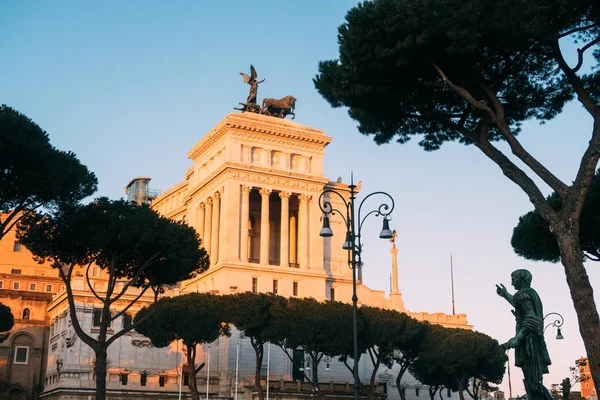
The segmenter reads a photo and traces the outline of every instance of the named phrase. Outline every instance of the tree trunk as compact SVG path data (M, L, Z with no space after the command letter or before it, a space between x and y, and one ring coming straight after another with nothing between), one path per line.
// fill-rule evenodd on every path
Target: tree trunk
M558 242L561 258L565 271L567 282L578 320L580 333L584 343L588 358L589 365L593 381L596 388L600 388L600 319L594 299L592 286L583 263L583 257L580 248L578 224L571 223L567 229L554 229L554 233Z
M465 400L464 393L464 379L462 379L458 381L458 392L460 400Z
M264 393L261 384L261 373L263 354L263 347L262 343L251 340L252 345L255 351L256 356L255 373L255 385L257 392L259 400L264 400Z
M400 371L397 376L396 379L396 386L400 396L401 400L406 400L406 396L405 392L401 386L401 380L404 373L404 371L401 366L401 368Z
M186 347L188 372L189 374L189 388L191 396L193 400L199 400L199 396L196 379L195 363L196 355L196 345L190 346L191 345L184 344Z
M96 384L96 400L106 400L106 386L107 364L107 349L104 347L100 347L97 349L95 349L95 363L94 368Z

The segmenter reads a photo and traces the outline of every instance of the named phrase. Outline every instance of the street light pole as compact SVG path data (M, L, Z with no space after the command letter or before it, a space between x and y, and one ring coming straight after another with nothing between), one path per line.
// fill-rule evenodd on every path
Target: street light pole
M348 251L348 263L352 271L353 294L352 298L353 310L353 341L354 363L353 373L354 379L354 400L360 400L360 386L358 364L360 355L358 347L357 306L358 299L357 294L357 271L362 265L361 255L362 251L361 234L363 224L367 217L372 214L383 217L383 227L379 237L383 239L390 239L393 235L389 227L390 215L394 208L394 200L389 194L380 191L369 194L358 204L358 211L355 207L356 195L352 174L350 188L350 197L347 201L342 194L332 189L324 190L319 199L319 206L323 214L323 226L320 233L321 237L332 237L333 233L329 225L330 216L340 215L346 226L346 238L342 248ZM367 199L377 194L388 198L379 207L368 212L361 219L361 213L363 205ZM345 210L339 210L333 207L330 201L331 194L339 197L344 205ZM358 214L355 220L355 214L356 210Z

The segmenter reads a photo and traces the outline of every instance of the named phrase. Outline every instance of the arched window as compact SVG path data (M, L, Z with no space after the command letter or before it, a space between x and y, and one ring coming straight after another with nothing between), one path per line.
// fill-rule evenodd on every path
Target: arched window
M31 313L29 308L24 308L22 314L22 319L24 320L28 320L30 319L30 315Z

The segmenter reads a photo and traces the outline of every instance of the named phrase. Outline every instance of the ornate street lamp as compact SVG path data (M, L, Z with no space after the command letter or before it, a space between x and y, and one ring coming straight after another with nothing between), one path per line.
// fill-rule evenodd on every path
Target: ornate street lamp
M361 233L364 221L372 214L383 217L383 225L379 237L383 239L391 239L393 234L389 227L390 215L394 208L394 200L389 194L380 191L369 194L358 205L357 216L355 220L355 208L356 193L352 175L350 186L350 197L347 201L342 194L334 190L326 190L319 196L319 206L323 214L323 226L320 232L320 237L333 237L333 232L329 226L330 216L339 215L344 220L346 228L345 239L342 248L348 251L348 265L352 268L353 288L353 330L354 364L353 372L354 378L354 400L360 400L360 386L358 370L359 353L358 348L357 315L357 269L362 265L361 252L362 254ZM387 198L379 207L368 212L362 217L362 207L366 200L376 194ZM328 198L332 195L337 195L341 200L345 208L341 210L335 209Z
M548 316L553 315L557 316L559 318L551 322L544 326L544 332L548 327L552 326L557 328L557 332L556 339L559 340L565 339L564 338L561 331L561 327L562 327L564 323L564 319L562 315L558 313L554 312L553 312L546 314L543 318L544 321Z

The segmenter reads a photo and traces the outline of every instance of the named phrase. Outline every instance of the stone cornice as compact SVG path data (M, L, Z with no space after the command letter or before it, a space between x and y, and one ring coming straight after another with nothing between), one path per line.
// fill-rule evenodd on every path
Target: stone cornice
M308 143L314 144L307 149L314 147L313 151L320 151L331 142L332 138L324 135L322 131L308 127L286 120L257 114L245 113L231 113L198 142L187 154L188 158L195 160L209 148L213 146L230 131L234 131L234 135L240 137L248 138L248 133L259 133L252 137L257 140L273 140L273 137L279 137L287 140L274 141L273 144L285 144L305 148ZM272 137L265 139L265 134Z
M4 289L0 289L0 298L20 299L29 301L33 300L42 301L49 303L52 299L53 293L47 292L43 292L20 290Z
M188 180L185 180L178 183L160 194L157 198L153 200L152 205L155 206L162 201L170 196L174 193L178 191L186 188L188 184Z
M189 189L185 202L188 203L190 198L200 191L204 191L210 193L217 190L222 186L224 182L231 178L249 182L256 182L257 186L261 183L289 189L307 190L313 192L320 192L329 181L327 178L282 171L261 167L255 167L249 168L245 164L233 163L225 163L199 184ZM173 213L178 210L173 210L169 215Z
M209 269L193 278L182 283L181 292L185 292L188 287L192 286L199 281L205 279L222 270L229 269L239 270L249 272L258 272L273 273L282 275L326 279L329 275L322 270L308 269L293 268L277 266L266 266L259 264L235 262L225 262Z

